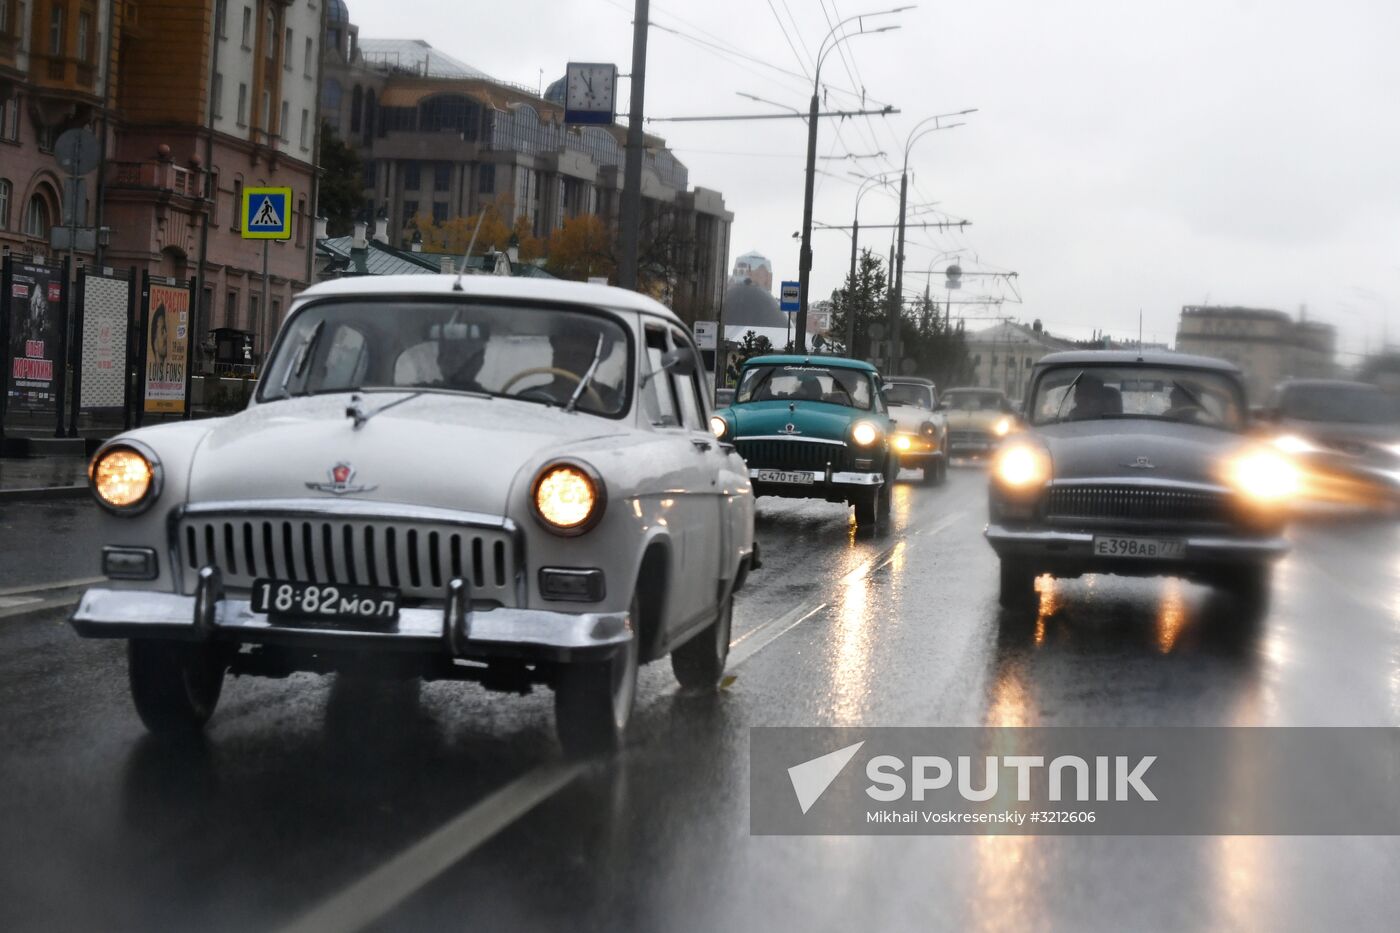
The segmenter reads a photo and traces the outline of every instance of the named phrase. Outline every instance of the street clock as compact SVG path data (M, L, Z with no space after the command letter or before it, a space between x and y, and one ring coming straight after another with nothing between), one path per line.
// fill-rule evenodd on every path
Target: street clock
M571 62L566 67L565 124L582 124L609 125L615 121L616 104L617 67L612 64Z

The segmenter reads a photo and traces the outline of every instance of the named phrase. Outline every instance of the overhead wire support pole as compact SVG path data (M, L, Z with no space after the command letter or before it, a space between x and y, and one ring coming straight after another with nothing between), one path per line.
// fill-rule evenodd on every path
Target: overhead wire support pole
M644 155L644 115L646 54L649 19L649 0L636 0L635 6L631 87L620 224L621 256L618 271L618 283L621 287L635 290L638 285L638 258L640 234L641 186Z

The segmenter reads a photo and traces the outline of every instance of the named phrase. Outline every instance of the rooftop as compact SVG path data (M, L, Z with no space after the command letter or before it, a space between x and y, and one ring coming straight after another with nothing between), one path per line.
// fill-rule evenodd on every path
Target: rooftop
M469 78L495 80L484 72L433 47L423 39L385 39L363 38L359 42L359 49L366 63L392 68L399 68L429 77L452 78Z
M814 355L803 356L795 355L767 355L751 358L744 363L745 367L758 365L795 366L811 366L856 369L873 373L878 372L874 366L865 361L841 357Z

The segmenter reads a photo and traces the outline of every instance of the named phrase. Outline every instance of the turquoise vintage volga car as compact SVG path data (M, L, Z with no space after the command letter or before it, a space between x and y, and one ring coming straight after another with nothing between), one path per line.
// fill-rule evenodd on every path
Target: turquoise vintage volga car
M751 358L743 366L733 404L713 417L712 428L721 441L734 444L747 464L755 495L821 499L854 505L858 529L875 530L890 514L890 491L899 466L889 444L895 427L886 407L879 372L867 362L835 357L774 355Z

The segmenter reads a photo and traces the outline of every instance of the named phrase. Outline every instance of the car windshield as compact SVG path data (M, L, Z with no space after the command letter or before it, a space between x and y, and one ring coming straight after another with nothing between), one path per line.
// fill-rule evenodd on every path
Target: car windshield
M860 370L808 365L762 365L748 368L743 373L735 401L741 403L771 400L794 401L802 400L828 403L865 410L870 410L872 403L871 381L868 373Z
M1284 391L1279 411L1283 417L1305 421L1328 422L1341 422L1357 424L1400 424L1400 397L1388 394L1377 388L1362 386L1292 386Z
M943 398L946 408L964 411L1002 411L1006 406L1005 397L999 393L991 392L953 390L946 393Z
M933 392L931 387L915 383L887 383L885 387L885 395L888 404L893 405L911 406L929 410L933 408Z
M296 315L281 337L260 389L259 400L268 401L289 396L389 389L474 393L582 410L611 417L621 416L630 406L630 344L627 329L606 315L546 306L403 298L388 300L342 300L317 303Z
M1225 374L1211 370L1168 367L1091 365L1087 366L1063 366L1047 370L1037 381L1029 411L1033 424L1040 425L1069 421L1112 419L1155 419L1238 430L1243 427L1245 407L1242 391L1236 380Z

